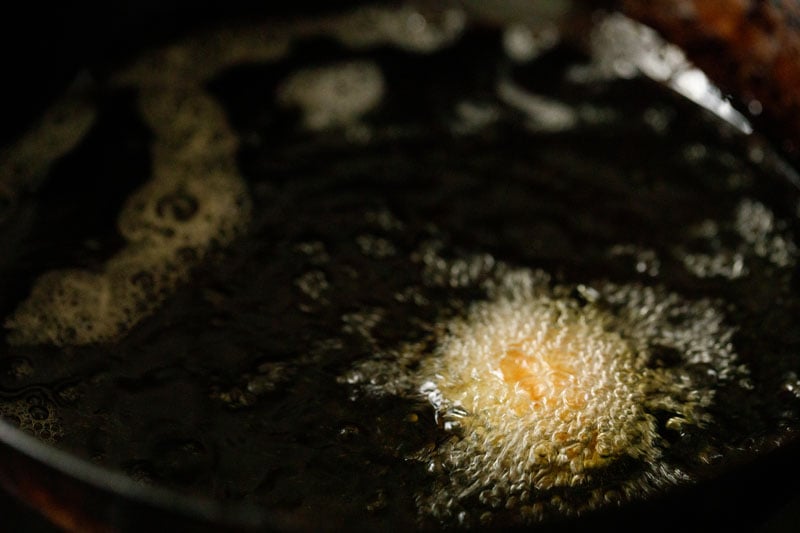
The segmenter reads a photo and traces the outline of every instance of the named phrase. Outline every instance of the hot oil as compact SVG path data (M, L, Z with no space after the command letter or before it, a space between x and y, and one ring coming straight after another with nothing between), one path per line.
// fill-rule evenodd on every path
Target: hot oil
M224 32L232 45L210 53L192 40L127 70L99 91L114 109L100 108L97 124L132 137L88 135L81 145L53 144L54 159L73 153L69 167L51 169L35 196L19 196L15 209L35 214L4 220L4 233L24 251L2 267L29 289L37 283L14 260L41 275L53 268L83 268L93 288L109 282L130 306L111 314L110 329L94 329L109 313L79 314L84 328L68 335L69 319L50 330L25 326L25 315L45 322L53 308L51 291L28 299L8 288L2 300L11 331L3 348L0 413L30 433L139 480L223 499L252 501L280 513L336 525L520 524L578 514L652 497L720 475L788 440L798 426L800 342L796 272L799 194L768 147L649 79L611 77L586 83L587 54L557 39L522 62L498 30L464 27L456 11L436 19L403 11L368 15L384 24L384 33L341 32L367 15L282 29L270 40L293 47L253 45L254 32ZM93 241L82 253L68 253L29 227L47 227L51 213L34 207L69 174L100 175L121 163L96 164L102 154L125 145L135 168L150 168L153 175L124 181L108 194L117 202L99 236L79 225L74 242ZM90 212L97 199L68 188L62 202ZM81 309L81 301L66 297L58 305Z

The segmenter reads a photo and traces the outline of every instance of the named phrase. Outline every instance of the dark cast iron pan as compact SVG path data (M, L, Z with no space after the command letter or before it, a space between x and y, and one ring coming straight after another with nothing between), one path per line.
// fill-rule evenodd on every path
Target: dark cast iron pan
M293 2L256 9L244 2L227 2L225 6L199 8L188 2L143 2L127 5L82 5L44 9L40 6L19 7L2 18L0 54L4 60L4 76L7 92L0 105L4 117L3 142L18 134L42 106L63 90L85 64L107 64L132 55L143 45L159 42L180 28L254 14L288 16L337 11L359 2ZM0 420L0 486L23 504L34 508L58 528L77 531L139 531L149 527L172 527L181 531L239 531L328 529L330 524L318 524L311 515L302 524L269 514L255 506L206 500L163 489L141 486L124 476L110 472L46 445ZM686 2L664 0L657 2L621 1L624 11L658 28L670 39L684 46L723 88L740 97L739 107L743 109L757 96L764 106L755 123L795 162L799 161L800 123L800 35L800 3L790 0L779 2L750 2L753 33L745 42L728 33L711 31L702 22L681 20L676 5ZM792 443L726 475L702 485L677 491L659 499L591 515L588 521L577 520L553 526L557 529L578 530L611 527L694 530L716 527L739 531L791 531L800 525L800 446ZM788 59L747 54L748 46L759 36L779 36ZM14 530L13 517L0 517L0 530ZM721 13L733 13L720 1Z

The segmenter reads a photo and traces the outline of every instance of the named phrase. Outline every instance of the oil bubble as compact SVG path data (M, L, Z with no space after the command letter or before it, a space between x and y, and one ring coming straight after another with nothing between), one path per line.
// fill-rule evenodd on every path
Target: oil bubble
M398 357L360 363L342 382L377 395L422 396L434 408L441 431L454 437L418 456L426 465L441 464L444 476L432 471L433 487L418 494L422 509L441 520L457 522L464 512L470 522L502 508L527 509L528 520L537 521L552 515L569 515L641 497L687 479L683 471L664 457L668 433L700 430L709 423L716 389L723 383L736 388L749 375L731 346L732 329L726 325L725 316L711 301L687 299L658 287L602 282L572 286L554 284L549 276L537 270L517 269L488 257L443 259L433 246L416 253L430 284L447 288L478 284L486 291L486 299L474 302L464 313L435 327L436 344L405 345ZM586 501L546 496L577 488L588 495ZM636 464L626 476L618 470L622 464ZM616 471L611 486L604 473L609 470ZM474 494L481 505L472 505Z
M24 431L47 443L55 444L63 437L64 431L54 403L37 393L30 393L26 397L0 403L0 417L9 421Z
M375 64L368 62L349 62L330 66L304 69L294 74L284 81L278 91L277 100L284 106L298 106L303 112L305 125L308 129L316 131L339 127L355 125L362 115L375 108L382 100L385 90L385 83L381 71Z

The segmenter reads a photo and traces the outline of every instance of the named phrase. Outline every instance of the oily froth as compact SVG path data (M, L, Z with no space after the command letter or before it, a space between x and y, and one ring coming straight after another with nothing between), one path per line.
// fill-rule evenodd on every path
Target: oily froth
M495 455L505 469L522 460L509 444L520 435L532 440L528 445L516 444L527 449L526 462L531 463L520 480L530 487L544 489L583 482L587 469L605 465L622 454L649 460L655 459L655 427L652 418L644 412L644 392L638 386L639 376L630 369L645 366L637 353L615 332L606 330L604 317L594 309L580 310L574 302L544 298L530 299L521 298L479 303L472 307L466 320L452 323L437 356L426 360L422 371L436 377L423 388L436 390L451 413L460 406L468 415L461 419L480 440L473 443Z
M35 282L30 295L6 321L11 344L85 345L115 340L152 313L214 247L224 246L240 235L251 219L251 197L235 158L241 141L229 124L224 110L207 89L207 82L225 70L242 64L272 62L287 55L294 40L312 35L327 35L356 50L387 43L409 50L430 52L448 44L460 35L466 24L461 10L446 9L438 20L428 20L413 8L363 8L341 15L291 24L262 23L195 34L147 53L106 80L112 87L136 90L140 115L153 134L151 178L129 198L116 220L120 234L126 241L124 248L94 271L74 269L46 272ZM341 64L302 70L289 76L276 96L281 105L303 108L308 128L315 130L349 125L380 102L386 89L380 69L368 62L349 62ZM0 192L36 187L53 163L77 146L91 128L98 110L94 104L79 94L68 94L20 141L0 155Z
M127 200L118 218L118 228L128 243L96 272L74 269L46 273L37 280L28 298L5 323L11 329L10 342L21 344L49 343L54 345L83 344L113 340L156 309L212 247L228 244L246 226L250 212L250 199L244 182L239 175L235 162L237 142L218 104L198 88L174 87L157 91L144 91L140 98L142 114L155 134L153 148L153 176Z
M473 304L464 317L452 320L434 352L423 359L416 380L441 417L458 437L444 443L433 454L453 475L441 479L436 490L421 497L422 507L437 516L457 516L475 500L484 511L515 508L532 520L554 512L570 514L638 497L668 485L686 481L686 474L663 458L664 439L653 412L669 413L668 431L687 426L701 427L713 421L707 409L714 402L714 389L690 380L685 369L700 363L709 364L723 381L746 377L746 370L737 364L724 318L711 302L687 300L657 288L602 283L592 287L548 287L545 275L523 270L508 270L488 282L489 299ZM652 365L657 350L672 349L681 363L668 369ZM558 493L569 488L584 488L590 495L583 501L567 503ZM630 475L611 482L605 472L623 464L633 465Z
M152 177L128 199L118 218L119 232L128 241L123 249L104 263L100 271L69 270L49 272L39 278L27 299L7 322L11 342L23 344L51 343L55 345L82 344L112 340L152 312L212 247L230 242L249 220L249 199L245 184L239 176L235 161L237 140L218 104L198 86L168 86L141 91L140 100L142 115L154 134Z
M446 260L433 252L420 255L432 284L480 283L486 296L437 326L434 344L404 346L395 361L388 361L378 368L372 363L345 376L346 381L358 385L360 375L373 375L364 385L371 395L422 396L432 407L447 438L436 446L413 455L428 465L435 478L430 488L420 491L417 498L421 515L470 523L493 519L497 512L511 512L531 522L555 515L571 515L640 498L668 487L691 481L691 474L669 459L667 442L673 433L701 430L715 423L712 414L717 388L726 384L746 386L748 371L739 361L731 342L733 331L715 301L691 300L662 288L632 284L620 285L604 281L576 286L554 284L547 274L536 270L514 268L483 256L468 260ZM713 383L696 379L695 367L702 367L715 376ZM674 359L669 366L658 364L666 352Z

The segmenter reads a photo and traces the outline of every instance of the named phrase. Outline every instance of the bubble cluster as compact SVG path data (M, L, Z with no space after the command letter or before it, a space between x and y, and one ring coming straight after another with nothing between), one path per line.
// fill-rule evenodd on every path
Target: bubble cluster
M325 302L324 294L328 291L330 285L324 272L319 270L312 270L301 275L295 280L295 284L302 293L313 301L320 301Z
M396 255L397 251L395 245L388 239L369 234L361 234L356 239L356 243L363 254L374 259L384 259Z
M246 63L264 63L278 60L288 55L295 40L314 35L329 35L348 47L362 49L382 45L392 45L419 53L432 52L455 41L466 28L466 16L463 10L453 6L443 9L426 10L406 5L394 6L364 6L336 16L294 22L290 24L272 21L219 28L191 35L184 39L147 52L129 66L116 73L113 79L114 83L125 86L153 86L202 84L229 67Z
M405 5L394 8L388 8L381 6L368 6L344 15L326 23L327 30L345 44L354 48L364 48L384 44L390 44L411 51L423 53L432 52L456 40L466 28L467 17L463 10L456 7L449 7L438 12L426 12L414 6Z
M441 417L459 437L446 442L435 452L452 474L421 502L435 516L455 516L476 498L481 505L492 509L519 506L520 512L533 520L553 511L568 514L641 495L685 478L679 468L662 461L662 432L690 426L700 427L712 421L707 409L713 402L715 386L692 379L692 365L710 365L716 383L746 375L746 369L738 365L730 341L733 331L724 324L724 316L708 301L693 302L656 288L605 283L592 287L549 287L542 273L510 270L487 283L489 299L472 305L465 317L450 321L434 353L423 359L416 380ZM613 497L600 483L603 469L623 462L634 462L639 472L631 478L619 480ZM554 489L583 487L590 491L586 501L553 505L551 499ZM678 363L662 367L653 362L665 349L676 356ZM654 412L669 413L665 428L657 426Z
M789 268L795 265L798 251L793 239L788 230L786 222L777 218L773 212L762 203L751 199L745 199L738 204L733 215L733 220L721 223L713 220L706 220L694 227L692 231L695 237L705 246L705 250L697 251L678 250L678 254L686 269L698 277L721 277L733 280L745 277L750 273L753 259L762 260L777 268ZM722 235L727 235L730 242L723 240Z
M320 67L303 69L291 75L278 90L277 99L282 105L299 107L303 111L305 125L308 129L316 131L355 124L360 117L377 106L383 97L385 90L385 84L382 73L377 65L371 62L358 61Z
M617 332L607 331L606 319L596 309L580 309L576 301L541 297L504 299L473 305L465 321L450 324L448 334L441 344L438 357L426 359L422 372L436 377L422 386L439 412L462 419L471 434L464 441L492 455L502 470L519 469L519 462L527 462L519 480L531 490L584 483L588 469L604 465L623 454L647 460L656 459L654 420L643 411L643 392L637 387L639 376L630 369L645 364ZM484 465L473 474L477 477L491 476L493 472L480 472ZM520 447L529 452L527 457L518 457ZM530 440L528 445L517 441L522 438ZM468 442L476 435L480 436L477 442ZM490 485L492 479L483 479L483 484ZM505 435L501 442L497 435Z
M66 270L46 273L37 280L30 295L7 321L10 342L20 344L80 345L109 341L124 333L155 310L212 247L227 245L246 227L250 211L250 199L245 183L239 176L235 160L237 140L218 104L198 87L171 86L142 92L140 99L142 114L156 136L153 145L153 177L128 198L118 218L119 232L129 243L105 263L100 271Z
M341 377L340 381L371 395L421 396L432 405L443 436L436 448L421 450L413 457L431 465L432 488L420 490L417 499L421 514L447 522L478 523L510 510L524 521L535 522L555 515L564 516L640 498L671 485L688 482L692 477L666 455L667 442L693 427L696 432L714 423L711 411L717 389L724 384L736 386L747 381L748 371L739 361L732 344L733 331L714 301L690 300L661 288L601 281L582 285L558 285L544 272L510 266L489 256L449 259L439 256L435 244L422 245L416 256L428 285L441 288L481 287L486 295L432 328L433 340L398 347L395 353L365 361Z
M512 108L524 114L527 118L526 125L531 131L554 132L569 130L577 124L579 118L574 108L566 104L550 98L528 92L517 84L510 80L503 80L498 83L497 90L497 95L500 100Z
M239 382L227 387L221 386L216 384L211 387L209 397L220 402L228 408L233 410L251 407L256 404L259 398L277 391L289 382L293 376L293 369L282 362L263 362L256 367L254 371L243 374Z
M747 199L741 202L737 207L735 225L736 231L749 246L753 253L759 257L766 259L772 264L778 267L788 267L794 265L798 251L793 239L786 237L786 223L777 220L773 212L760 202Z
M54 444L63 436L64 432L54 404L38 394L29 394L24 398L20 398L12 401L0 403L0 416L22 430L45 442Z
M300 242L295 246L295 250L298 254L302 254L310 264L318 266L327 265L330 261L330 256L323 242L319 241Z
M288 24L260 23L198 33L146 53L110 77L110 86L134 88L138 95L140 115L153 134L151 178L128 198L118 218L118 228L128 245L94 271L71 269L45 273L35 283L29 296L6 321L10 343L24 344L82 345L115 340L152 313L214 247L227 245L242 232L250 220L251 199L246 185L239 172L236 157L239 141L219 103L206 91L206 83L225 69L244 63L263 63L277 60L289 53L293 40L314 35L329 35L354 48L388 44L419 52L431 52L455 40L465 27L465 15L460 9L424 11L402 7L363 7L342 15ZM307 68L288 76L275 95L280 105L298 107L303 111L305 126L312 130L356 126L360 117L379 105L386 88L381 70L372 62L353 61ZM25 182L29 184L47 174L51 164L74 148L92 125L96 110L87 100L71 96L55 106L14 147L0 155L0 190ZM358 244L370 253L386 256L393 254L390 243L365 235ZM303 291L315 298L324 289L315 277L297 282Z
M375 344L376 340L373 333L380 324L384 318L385 311L380 308L366 308L351 313L345 314L342 318L343 325L342 332L351 335L355 335L371 344Z
M553 24L538 28L531 27L524 24L512 23L505 30L503 34L503 45L507 56L516 62L528 62L538 57L546 51L554 47L558 42L560 37L557 26Z
M154 81L141 89L139 101L142 116L154 134L152 178L127 199L118 218L118 229L128 243L97 271L67 270L46 273L37 280L30 295L7 321L10 342L20 344L80 345L109 341L124 333L157 308L211 248L228 244L245 228L250 215L250 200L246 185L239 175L235 159L238 141L219 105L198 85L161 85Z

